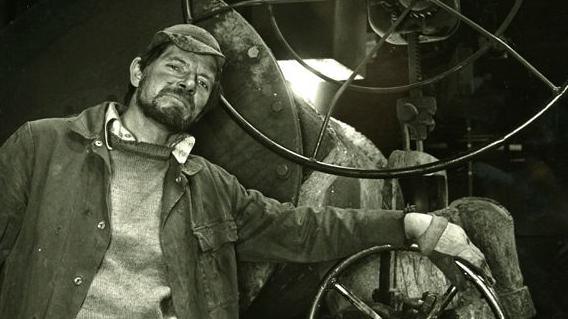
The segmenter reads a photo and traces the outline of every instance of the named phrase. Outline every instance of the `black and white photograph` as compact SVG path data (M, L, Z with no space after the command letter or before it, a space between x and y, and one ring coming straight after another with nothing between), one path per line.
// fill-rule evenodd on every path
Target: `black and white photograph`
M0 319L520 319L568 319L568 29L568 1L519 0L0 0Z

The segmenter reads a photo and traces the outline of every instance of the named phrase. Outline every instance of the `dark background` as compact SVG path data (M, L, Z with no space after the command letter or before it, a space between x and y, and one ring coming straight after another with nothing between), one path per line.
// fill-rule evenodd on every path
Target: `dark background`
M469 195L490 197L499 201L509 209L515 218L518 249L525 280L531 290L540 318L568 318L568 136L566 102L565 98L535 123L507 143L502 149L488 152L471 163L448 171L451 200ZM78 72L82 53L71 52L55 57L49 54L66 43L60 39L66 36L64 28L77 29L94 13L113 12L110 19L101 21L97 28L98 36L83 40L91 55L104 56L104 62L125 70L130 61L104 44L120 34L120 27L142 17L132 14L132 8L111 2L73 1L0 0L0 35L3 60L0 65L0 142L25 121L41 117L66 115L106 99L119 100L127 85L101 89L88 87L90 80L104 81L104 74ZM502 50L494 49L473 65L469 75L455 76L425 89L426 93L437 98L436 128L425 143L426 151L440 158L446 157L490 141L510 131L540 109L553 95L548 88ZM568 77L567 59L568 51L568 2L561 0L542 1L527 0L505 34L506 41L532 63L556 85L563 85ZM400 130L395 111L396 100L405 94L373 95L348 91L340 101L334 116L352 125L367 136L388 156L392 150L401 148ZM310 5L279 6L276 11L283 33L303 56L325 56L337 46L334 34L343 28L352 28L334 14L334 8L324 4ZM445 41L422 46L424 75L428 77L448 68L454 63L457 48L476 49L482 39L463 24L455 35ZM407 83L406 48L388 45L366 66L366 78L358 84L387 86ZM479 1L462 1L463 13L493 31L512 5L512 1L483 0ZM277 57L290 57L270 30L264 9L257 8L240 11L257 28ZM65 101L54 106L56 91L75 86L77 82L84 83L82 98ZM45 63L45 55L54 61L41 71L54 75L51 80L26 78L26 70ZM151 34L151 30L141 30L124 41L142 48ZM38 28L45 30L43 38L21 38L26 32L37 32ZM335 87L328 84L323 91L322 100L330 99ZM151 4L147 10L159 10L159 1L144 1ZM162 23L159 17L144 16L155 24ZM372 42L372 33L367 29L364 40ZM33 96L26 96L30 87L35 87ZM75 69L62 72L68 64ZM29 108L25 105L39 105L43 107ZM26 65L19 70L16 65Z

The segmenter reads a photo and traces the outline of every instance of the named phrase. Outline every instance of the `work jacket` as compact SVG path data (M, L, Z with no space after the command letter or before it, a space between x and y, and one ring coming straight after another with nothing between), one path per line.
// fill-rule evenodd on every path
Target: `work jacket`
M111 239L111 223L109 211L109 177L112 173L104 137L104 115L108 102L88 109L76 117L38 120L24 124L5 143L0 149L0 318L49 318L58 319L75 318L102 261ZM160 231L160 241L177 318L238 318L237 261L317 262L340 258L372 245L388 243L399 245L404 242L402 213L396 211L298 207L268 198L257 191L244 189L236 178L219 167L198 156L191 155L184 164L178 164L172 157L164 182Z

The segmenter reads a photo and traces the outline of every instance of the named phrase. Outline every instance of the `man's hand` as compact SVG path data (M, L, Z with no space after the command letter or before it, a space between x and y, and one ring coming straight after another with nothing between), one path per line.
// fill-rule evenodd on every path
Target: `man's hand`
M484 256L482 252L470 241L465 232L460 226L445 221L427 214L410 213L406 215L404 220L406 237L411 241L418 243L420 250L425 254L431 257L432 261L441 269L458 288L464 288L464 279L462 274L448 257L458 258L466 262L477 269L487 279L490 284L495 283Z

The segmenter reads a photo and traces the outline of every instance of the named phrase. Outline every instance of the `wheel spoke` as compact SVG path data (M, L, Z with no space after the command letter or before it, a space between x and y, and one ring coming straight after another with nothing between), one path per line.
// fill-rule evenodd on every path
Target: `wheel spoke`
M430 313L426 319L431 319L435 318L444 311L456 295L457 295L458 291L457 287L453 285L451 285L440 299L440 301L437 301L434 307L433 311L430 312Z
M444 3L440 0L429 0L446 11L470 26L474 29L479 32L485 36L498 43L508 52L512 55L524 66L548 86L556 93L560 90L560 87L554 84L539 71L526 60L504 41L499 37L493 34L482 27L453 8Z
M335 94L331 102L328 110L326 114L322 125L320 131L317 142L312 154L312 158L316 160L318 151L324 136L332 113L340 98L355 78L360 71L367 63L371 58L384 44L388 38L398 27L405 19L410 12L417 0L412 0L409 6L402 13L399 17L389 28L385 34L373 48L361 61L353 71L350 76L341 86Z
M341 284L337 279L343 272L354 264L371 255L381 254L386 251L406 251L418 253L418 249L415 245L404 247L394 247L389 245L372 247L359 252L347 258L334 267L329 271L320 285L317 293L311 306L308 319L316 319L319 307L324 297L329 290L334 290L345 298L362 313L371 318L381 319L384 318L392 318L401 314L388 306L383 309L380 304L375 304L374 308L371 307ZM487 301L496 319L505 319L504 313L495 292L492 287L487 284L482 276L478 274L458 259L454 260L457 267L463 272L467 279L473 283ZM425 319L437 319L448 306L453 299L457 294L458 290L455 286L451 285L443 295L435 300L433 306L428 306L430 310L426 313L422 312L419 314L426 315ZM408 304L411 308L407 309L419 310L412 304ZM424 300L421 304L417 304L419 308L424 304Z
M442 311L446 309L446 308L450 303L456 295L458 291L457 287L456 287L453 285L451 285L446 292L442 297L442 299L440 303L439 310Z
M340 283L336 281L332 282L332 286L337 292L343 296L360 311L366 315L370 318L377 319L384 319L378 314L369 306L362 300L350 291L344 286Z

